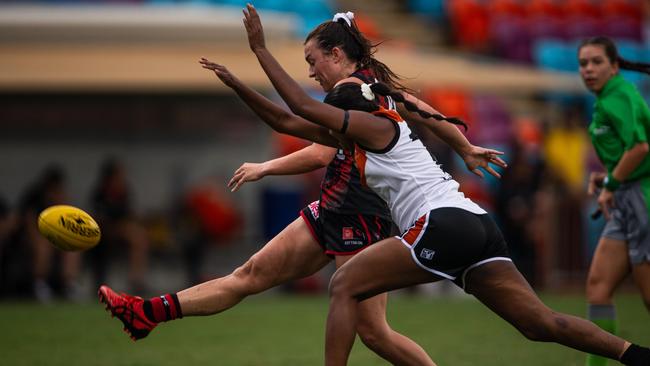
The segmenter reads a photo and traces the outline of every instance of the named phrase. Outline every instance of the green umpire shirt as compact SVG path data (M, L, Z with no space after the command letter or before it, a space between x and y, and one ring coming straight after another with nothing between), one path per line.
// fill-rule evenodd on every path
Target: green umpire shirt
M627 81L619 74L610 79L598 94L592 121L589 127L589 132L594 147L597 154L609 173L615 168L624 153L638 143L647 142L650 135L650 111L647 105L633 84ZM627 177L626 182L635 181L643 178L643 190L647 198L650 191L650 153L633 172Z

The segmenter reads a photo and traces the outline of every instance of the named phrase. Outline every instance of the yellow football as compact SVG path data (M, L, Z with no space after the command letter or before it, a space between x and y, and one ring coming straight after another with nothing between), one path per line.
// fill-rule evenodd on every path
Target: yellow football
M64 205L56 205L48 208L40 213L38 221L38 228L41 234L49 240L53 245L62 250L67 251L82 251L93 247L99 242L101 235L99 226L93 218L81 209L72 206Z

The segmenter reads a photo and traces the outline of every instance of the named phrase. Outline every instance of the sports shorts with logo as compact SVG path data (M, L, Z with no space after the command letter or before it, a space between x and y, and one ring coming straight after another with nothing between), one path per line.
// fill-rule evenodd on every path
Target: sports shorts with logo
M475 214L463 209L452 207L434 209L417 220L399 239L408 247L415 262L424 269L434 274L452 281L461 288L465 288L465 279L468 271L490 261L510 261L506 243L500 231L488 214Z
M601 236L617 240L625 241L628 247L628 253L631 264L636 265L650 261L650 232L648 214L648 207L641 182L637 181L635 182L625 183L614 192L614 207L609 209L610 217L605 226Z
M319 206L319 201L315 201L302 210L300 214L307 224L314 238L323 248L325 253L330 256L343 255L352 255L366 248L371 244L387 237L391 234L391 229L392 221L375 215L353 214L342 214L336 213L326 210L321 210Z

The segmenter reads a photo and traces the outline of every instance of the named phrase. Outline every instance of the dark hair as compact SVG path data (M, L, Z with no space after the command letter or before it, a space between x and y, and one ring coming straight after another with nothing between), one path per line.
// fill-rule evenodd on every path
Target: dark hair
M368 69L372 71L377 79L388 84L393 88L410 92L411 89L403 85L400 81L402 78L391 70L388 66L373 57L376 51L376 47L382 43L373 44L360 32L354 20L351 20L350 27L345 20L341 18L336 21L327 21L319 25L307 35L304 45L312 39L316 40L320 49L329 54L334 47L340 47L349 59L355 62L358 69Z
M578 49L579 50L588 45L595 45L602 46L608 59L612 64L617 63L621 69L635 71L650 74L650 64L646 63L630 61L622 58L618 53L616 45L610 38L603 36L597 36L582 41Z
M352 82L347 82L337 86L328 93L323 102L345 110L357 110L371 112L379 110L379 106L375 100L370 101L363 97L360 84ZM439 114L434 114L421 110L413 103L406 100L400 91L394 90L384 83L375 83L370 85L371 90L376 94L392 97L394 100L403 104L407 110L417 113L424 118L433 118L439 121L446 121L453 124L463 126L466 132L468 128L465 122L455 117L445 117Z

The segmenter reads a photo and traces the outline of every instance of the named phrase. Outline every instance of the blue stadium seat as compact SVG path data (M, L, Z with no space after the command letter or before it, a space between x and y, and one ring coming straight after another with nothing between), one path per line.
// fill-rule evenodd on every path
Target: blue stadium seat
M252 2L257 8L262 9L266 9L284 12L290 12L294 11L292 7L293 7L295 2L290 0L256 0Z
M411 11L419 14L436 21L446 18L446 12L444 0L409 0L408 6Z
M575 72L577 71L577 60L575 48L572 48L563 41L554 39L545 38L534 41L534 43L532 52L533 60L537 66L543 69L560 71Z

